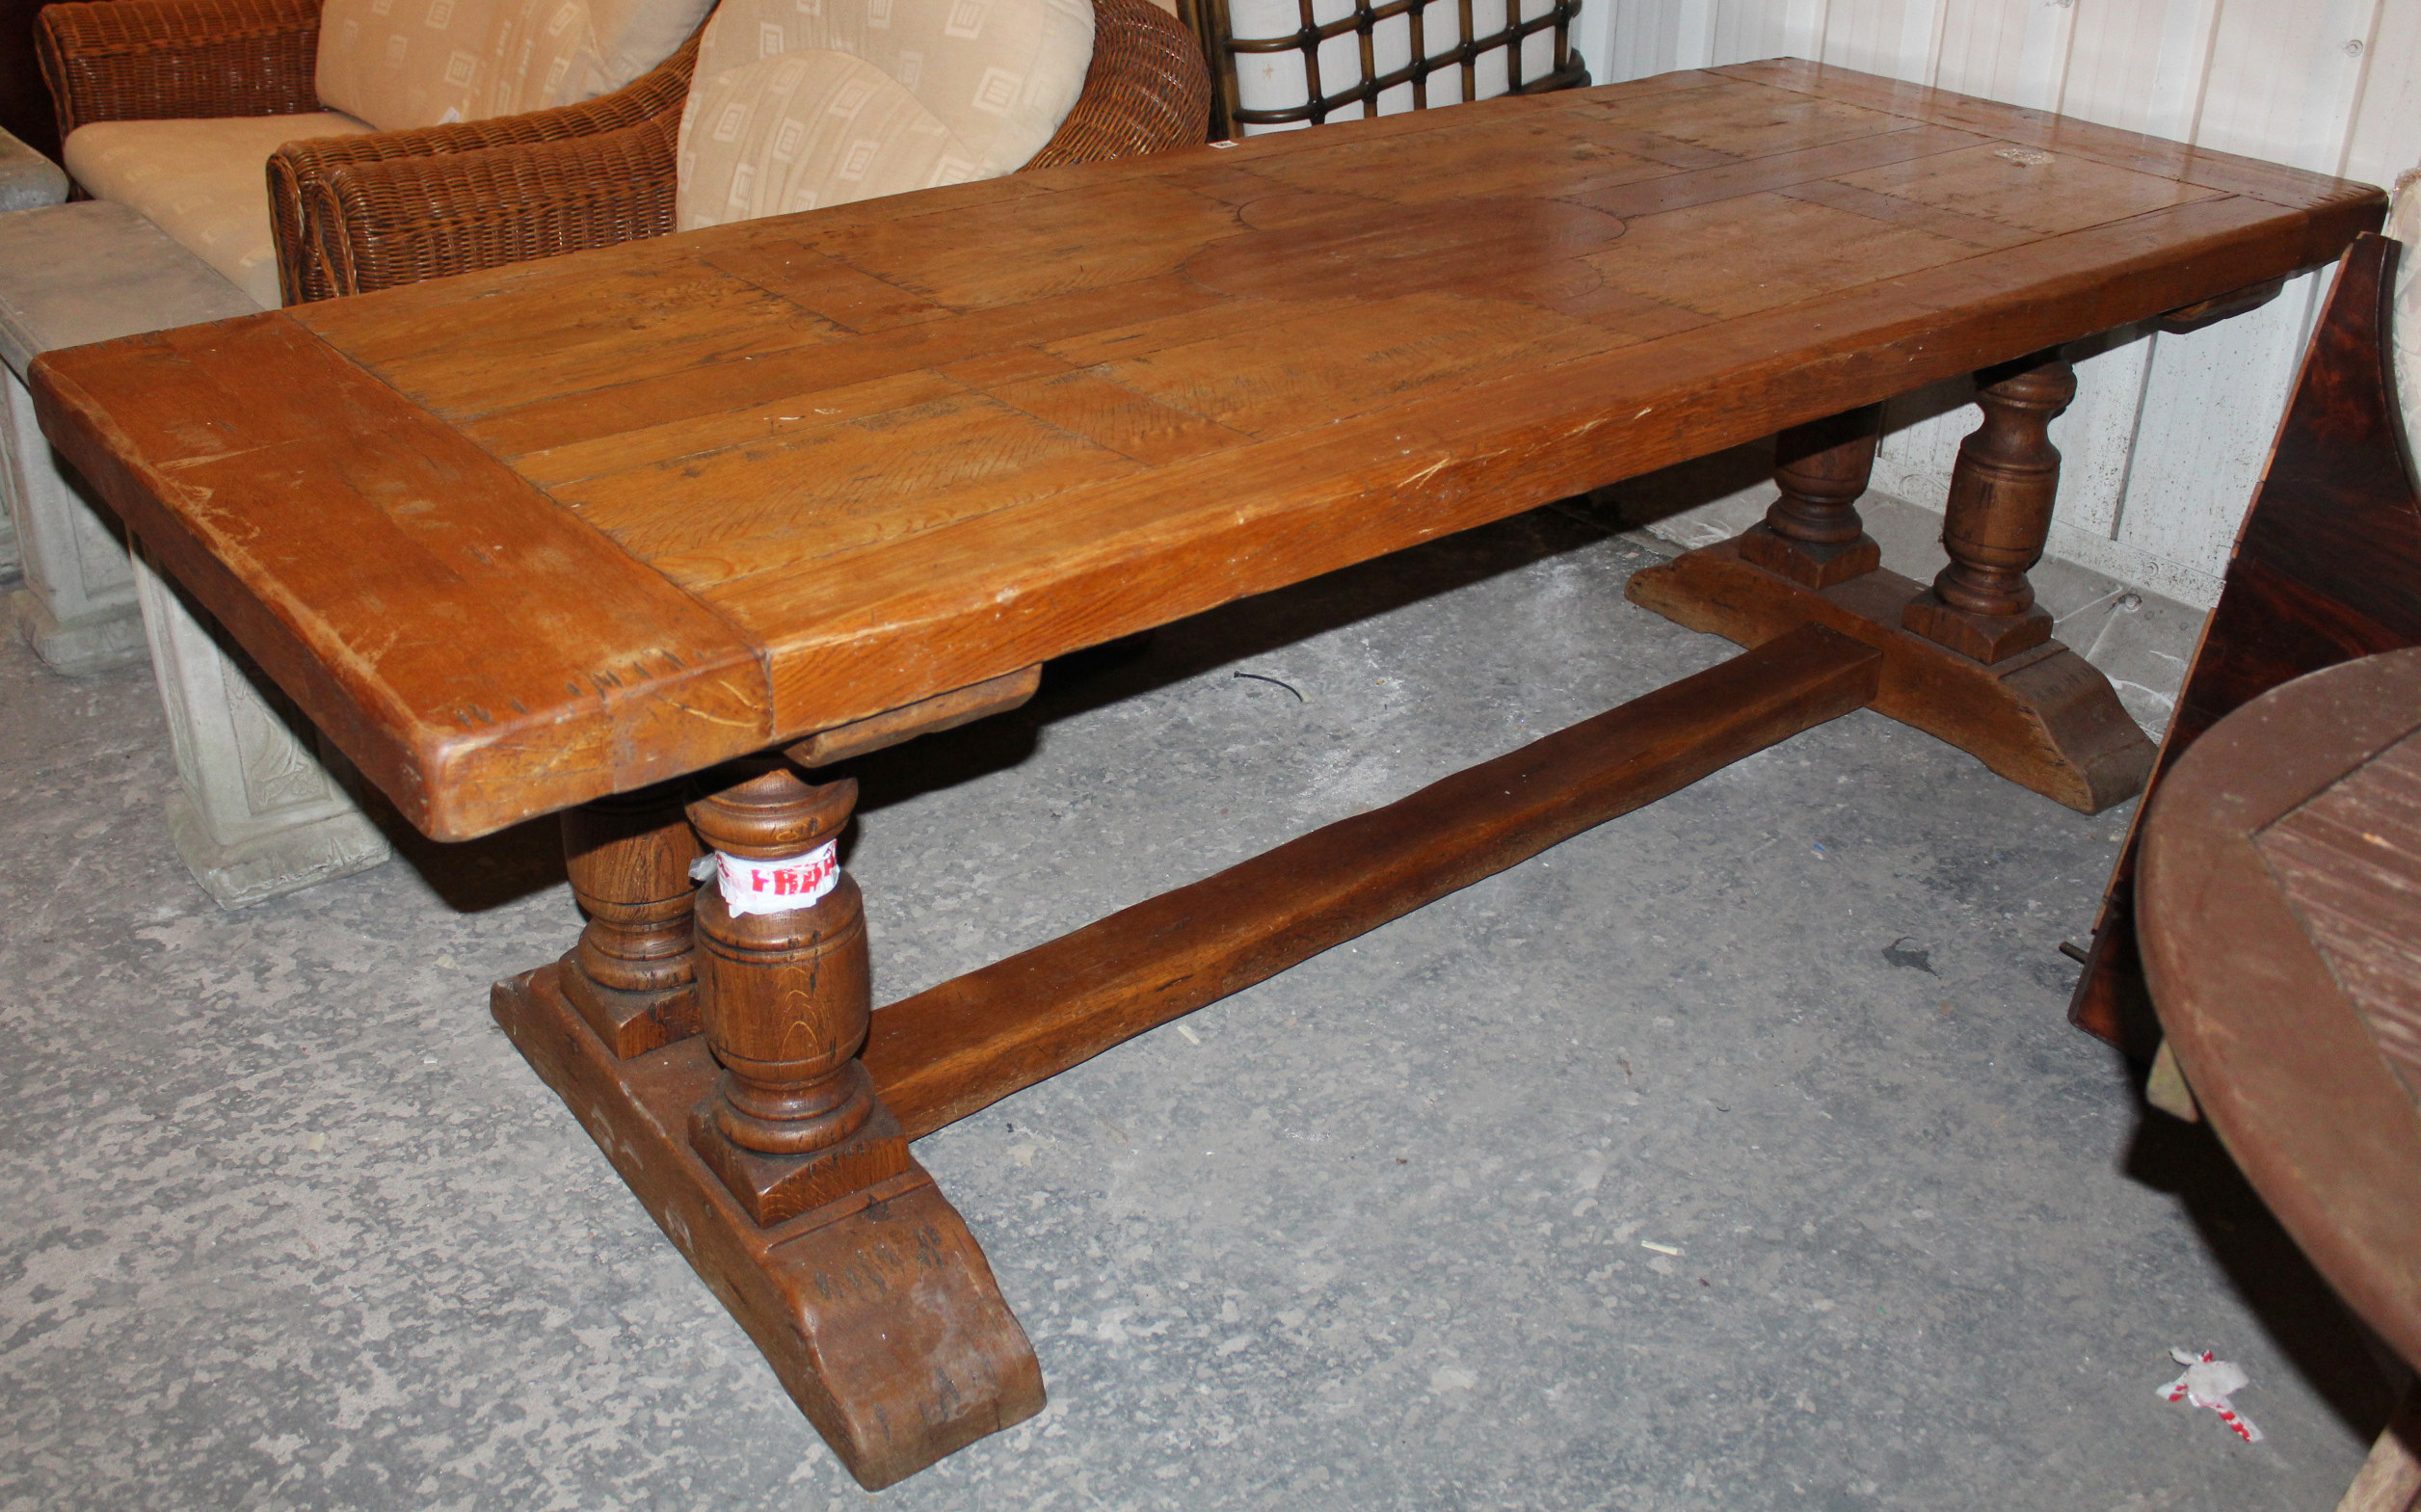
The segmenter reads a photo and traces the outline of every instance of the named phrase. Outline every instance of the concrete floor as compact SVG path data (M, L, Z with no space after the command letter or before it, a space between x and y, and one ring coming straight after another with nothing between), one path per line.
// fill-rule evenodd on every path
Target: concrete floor
M879 1498L890 1508L2328 1509L2388 1405L2376 1358L2204 1133L2143 1112L2120 1064L2061 1018L2074 969L2055 946L2084 932L2127 815L2085 818L2002 782L1931 738L1862 712L1812 732L1001 1104L918 1147L981 1240L1041 1356L1051 1406ZM171 767L146 673L64 682L0 649L0 1011L15 1048L0 1076L0 1508L812 1508L865 1506L739 1332L486 1018L488 982L560 953L574 924L548 832L533 826L227 915L179 870L159 814ZM1164 630L1142 659L1058 678L1029 709L871 761L853 867L866 889L881 1001L946 977L1714 663L1730 650L1624 603L1622 579L1665 545L1549 510ZM2171 1345L2214 1346L2251 1373L2238 1403L2270 1436L2248 1447L2210 1415L2157 1399Z

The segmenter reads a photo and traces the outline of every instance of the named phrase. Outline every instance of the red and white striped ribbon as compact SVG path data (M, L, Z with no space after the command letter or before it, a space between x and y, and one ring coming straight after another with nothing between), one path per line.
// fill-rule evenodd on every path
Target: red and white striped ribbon
M2249 1384L2248 1375L2234 1363L2218 1359L2212 1350L2196 1353L2172 1347L2171 1358L2187 1367L2186 1372L2158 1390L2158 1393L2170 1402L2185 1401L2194 1407L2213 1410L2224 1424L2248 1444L2260 1442L2263 1436L2258 1428L2233 1407L2229 1399L2232 1393Z
M718 887L732 915L766 915L803 910L819 901L837 886L841 870L837 859L837 841L829 841L806 855L773 861L755 861L719 852L713 854Z

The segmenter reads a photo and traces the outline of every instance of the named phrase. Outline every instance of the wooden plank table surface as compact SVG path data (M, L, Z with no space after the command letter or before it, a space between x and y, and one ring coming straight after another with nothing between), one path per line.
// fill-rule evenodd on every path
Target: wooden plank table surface
M46 425L147 542L416 825L452 839L707 765L1523 509L2327 261L2379 215L2377 190L1838 71L1785 62L1382 119L758 221L53 356L41 372Z
M163 562L416 826L449 840L563 809L569 872L589 923L563 961L497 985L494 1013L771 1359L783 1383L862 1481L880 1486L1041 1407L1040 1369L971 1236L907 1150L912 1138L1823 720L1868 705L1955 742L2006 776L2088 811L2133 795L2153 756L2101 676L2055 640L2024 576L2042 550L2059 465L2045 429L2075 390L2061 344L2139 321L2184 329L2248 307L2379 224L2378 189L1787 60L1425 112L948 188L696 232L46 356L33 375L43 428ZM1021 703L1046 659L1775 432L1781 497L1764 525L1632 579L1633 599L1750 648L1732 661L1062 939L871 1013L859 895L831 848L856 795L835 763ZM1951 564L1930 587L1886 572L1857 518L1883 399L1973 371L1985 419L1961 451L1945 529Z

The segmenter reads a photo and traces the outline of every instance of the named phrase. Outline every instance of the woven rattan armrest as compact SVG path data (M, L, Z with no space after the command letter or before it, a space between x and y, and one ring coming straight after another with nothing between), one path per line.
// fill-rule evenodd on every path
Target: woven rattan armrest
M292 304L389 285L333 282L333 270L346 262L336 244L412 235L415 218L434 213L404 185L417 182L410 174L371 176L382 187L374 197L359 199L362 213L404 217L395 223L357 226L332 225L324 231L310 221L324 211L343 215L355 200L317 192L338 171L366 165L542 146L621 131L645 122L659 122L671 138L685 101L700 40L696 34L665 62L624 88L578 104L451 124L286 144L268 163L268 188L283 301ZM401 282L490 264L444 267L395 279ZM579 157L545 158L539 161L572 166ZM534 162L524 176L548 171ZM375 256L363 266L382 266ZM449 200L444 213L458 213Z
M314 271L314 281L346 292L368 292L428 279L667 233L674 227L676 121L652 120L597 135L410 158L335 165L310 187L305 209L315 233L309 250L327 265Z
M1190 28L1148 0L1096 0L1095 50L1079 99L1051 140L1021 171L1031 171L1199 144L1207 140L1211 88L1199 44Z
M93 0L46 7L37 17L36 43L42 73L53 96L63 141L79 126L104 120L253 117L312 112L320 109L313 89L321 0Z

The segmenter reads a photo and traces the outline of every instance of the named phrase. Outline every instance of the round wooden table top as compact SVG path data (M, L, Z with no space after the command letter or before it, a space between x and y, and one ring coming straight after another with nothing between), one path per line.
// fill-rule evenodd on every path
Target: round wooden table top
M2339 665L2281 685L2224 718L2188 750L2155 794L2147 823L2138 902L2145 964L2160 1020L2197 1102L2254 1186L2334 1288L2410 1363L2421 1366L2421 647Z

